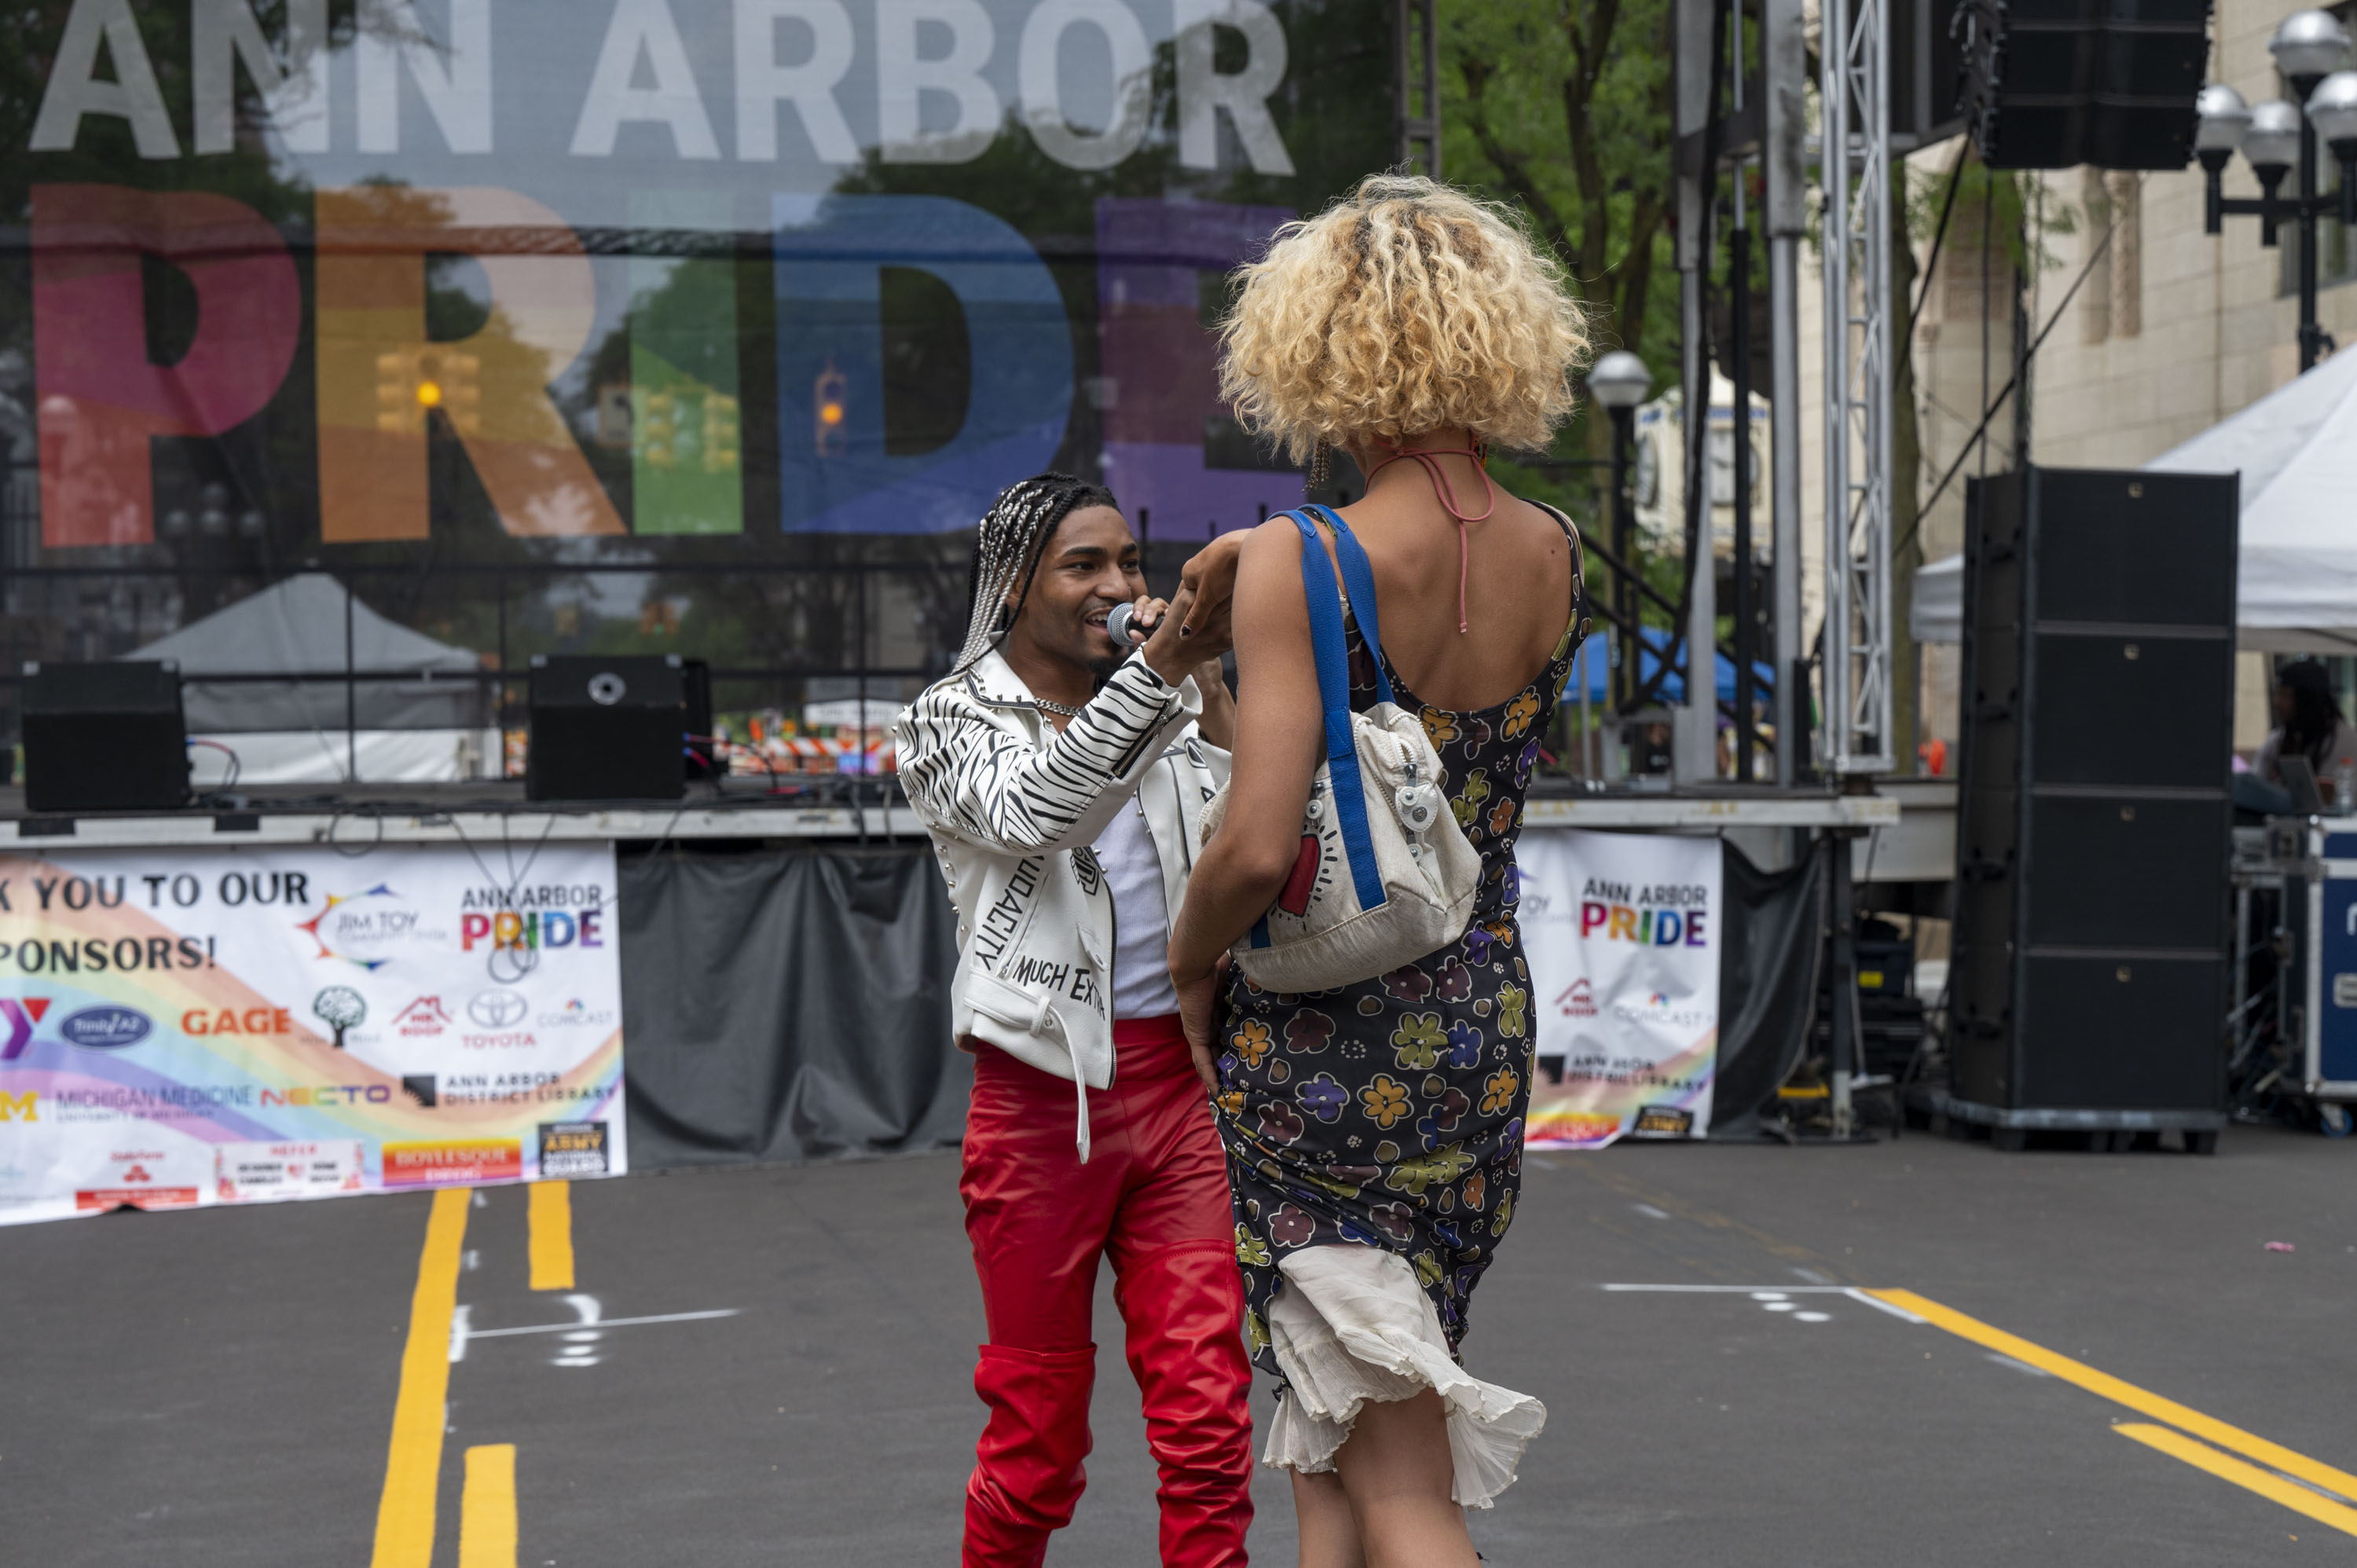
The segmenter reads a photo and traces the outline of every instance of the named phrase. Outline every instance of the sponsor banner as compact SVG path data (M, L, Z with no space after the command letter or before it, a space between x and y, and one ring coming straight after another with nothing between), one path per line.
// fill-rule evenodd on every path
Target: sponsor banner
M215 1146L216 1196L223 1203L276 1200L365 1190L365 1144L359 1139L295 1142L230 1143Z
M382 1177L386 1187L468 1185L520 1178L522 1169L522 1145L517 1139L388 1144L382 1144Z
M0 855L0 1224L124 1207L153 1208L306 1198L366 1191L620 1173L626 1169L615 865L610 846L542 845L502 882L464 847L387 846L354 857L324 849L118 850Z
M540 1170L544 1178L604 1176L608 1172L608 1156L606 1124L592 1122L543 1123L538 1130Z
M1518 841L1519 922L1535 987L1537 1063L1526 1137L1533 1147L1601 1147L1622 1136L1673 1138L1702 1137L1709 1124L1717 1050L1722 890L1720 846L1716 839L1534 829Z

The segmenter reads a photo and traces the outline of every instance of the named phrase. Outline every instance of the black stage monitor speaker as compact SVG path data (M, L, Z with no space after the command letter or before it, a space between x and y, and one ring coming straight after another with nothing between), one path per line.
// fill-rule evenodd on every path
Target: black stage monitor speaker
M170 661L27 664L23 715L27 808L37 812L178 810L190 798L189 764L178 666Z
M526 796L533 800L617 800L679 799L683 793L683 747L686 728L683 661L675 656L533 657L530 675Z
M1995 168L2061 168L2082 165L2117 169L2178 169L2191 162L2196 100L2207 66L2210 0L1964 0L1955 10L1964 59L1965 123L1986 164Z
M2215 1112L2222 1109L2222 1029L2228 978L2230 791L2238 495L2237 477L2034 468L1974 482L1967 498L1960 785L1951 1027L1954 1098L1999 1112ZM2006 1126L2139 1125L2135 1120L2040 1120L2008 1116Z

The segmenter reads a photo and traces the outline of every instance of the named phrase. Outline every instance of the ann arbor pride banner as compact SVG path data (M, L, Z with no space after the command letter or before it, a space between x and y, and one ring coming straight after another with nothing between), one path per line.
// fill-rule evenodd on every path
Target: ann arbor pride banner
M1563 830L1526 831L1517 844L1520 887L1518 918L1534 976L1539 1071L1532 1094L1526 1141L1533 1146L1599 1147L1621 1136L1703 1137L1710 1120L1717 1041L1722 897L1721 847L1716 839Z
M451 1184L606 1175L625 1169L616 871L610 846L543 845L513 872L503 851L479 857L462 846L387 846L354 856L323 847L92 852L0 855L0 1224L131 1206L154 1208L279 1200Z

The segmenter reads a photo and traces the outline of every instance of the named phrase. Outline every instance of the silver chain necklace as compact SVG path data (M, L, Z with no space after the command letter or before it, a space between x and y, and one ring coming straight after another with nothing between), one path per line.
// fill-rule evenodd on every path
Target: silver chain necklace
M1048 699L1035 696L1034 701L1037 706L1051 714L1069 718L1077 718L1083 711L1083 706L1065 704Z

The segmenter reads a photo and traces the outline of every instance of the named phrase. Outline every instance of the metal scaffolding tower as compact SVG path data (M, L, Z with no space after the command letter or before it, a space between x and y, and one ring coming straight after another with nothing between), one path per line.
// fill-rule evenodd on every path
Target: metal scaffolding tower
M1395 163L1402 170L1423 173L1437 180L1442 177L1439 107L1439 48L1436 0L1394 0L1394 27L1395 108Z
M1820 73L1824 300L1824 466L1826 595L1823 673L1824 767L1837 776L1881 773L1893 768L1889 565L1892 513L1893 354L1889 248L1892 231L1888 20L1890 0L1824 0Z

